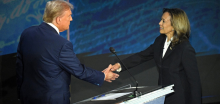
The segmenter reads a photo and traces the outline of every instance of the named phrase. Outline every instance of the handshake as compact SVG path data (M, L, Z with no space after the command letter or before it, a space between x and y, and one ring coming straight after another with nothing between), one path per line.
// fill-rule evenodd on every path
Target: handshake
M113 65L110 64L108 67L109 68L107 68L102 71L105 75L105 79L104 80L108 82L112 82L112 80L114 80L120 76L112 71L115 71L120 68L120 64L118 63L117 63Z

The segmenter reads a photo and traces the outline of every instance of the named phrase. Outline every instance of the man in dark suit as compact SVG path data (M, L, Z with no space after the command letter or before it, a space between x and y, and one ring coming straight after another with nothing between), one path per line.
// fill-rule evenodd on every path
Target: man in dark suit
M60 1L51 1L47 2L43 18L44 22L38 26L34 26L30 27L23 31L21 35L19 44L17 50L17 60L16 64L17 68L16 70L17 74L18 94L19 98L23 104L70 104L70 99L69 101L70 96L69 87L71 78L71 74L78 78L96 85L99 86L103 85L104 80L110 82L118 77L118 74L113 73L109 71L112 66L110 64L107 69L102 72L89 68L82 64L80 62L73 51L73 47L72 43L60 36L59 33L68 29L71 21L72 21L71 12L72 6L69 2L58 0Z
M126 67L131 68L149 60L154 59L157 66L159 70L159 78L158 85L165 86L169 85L174 84L174 92L166 96L164 104L201 104L201 86L197 63L195 55L195 51L189 42L188 39L190 35L190 26L188 18L186 14L183 10L176 8L173 9L164 9L162 17L160 23L159 21L160 31L161 35L157 37L153 44L146 49L127 58L122 61ZM113 66L112 71L116 70L119 72L125 70L121 63L117 63Z

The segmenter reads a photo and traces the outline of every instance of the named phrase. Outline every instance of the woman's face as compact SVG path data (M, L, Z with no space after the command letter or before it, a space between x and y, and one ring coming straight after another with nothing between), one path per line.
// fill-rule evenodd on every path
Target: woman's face
M160 33L163 34L168 35L166 36L171 35L173 36L174 32L173 30L174 30L173 26L171 24L171 20L170 22L171 17L169 13L167 12L166 12L162 15L161 20L159 23L160 29Z

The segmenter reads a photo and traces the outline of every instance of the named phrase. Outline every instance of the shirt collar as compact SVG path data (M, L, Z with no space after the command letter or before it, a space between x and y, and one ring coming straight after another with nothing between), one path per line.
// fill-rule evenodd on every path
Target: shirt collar
M165 40L166 43L170 43L173 39L173 37L167 42L167 38L168 39L166 36L166 42Z
M54 28L57 32L59 35L59 30L55 25L51 23L46 23L49 25Z

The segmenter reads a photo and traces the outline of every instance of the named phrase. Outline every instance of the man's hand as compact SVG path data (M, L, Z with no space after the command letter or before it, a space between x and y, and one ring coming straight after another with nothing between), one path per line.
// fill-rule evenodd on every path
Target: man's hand
M105 75L105 79L104 80L108 82L112 82L112 80L114 80L119 77L119 75L115 73L114 74L111 70L112 66L111 63L108 67L107 69L106 67L106 69L102 71Z
M121 68L120 64L118 63L116 63L112 66L111 71L115 71L120 68Z

